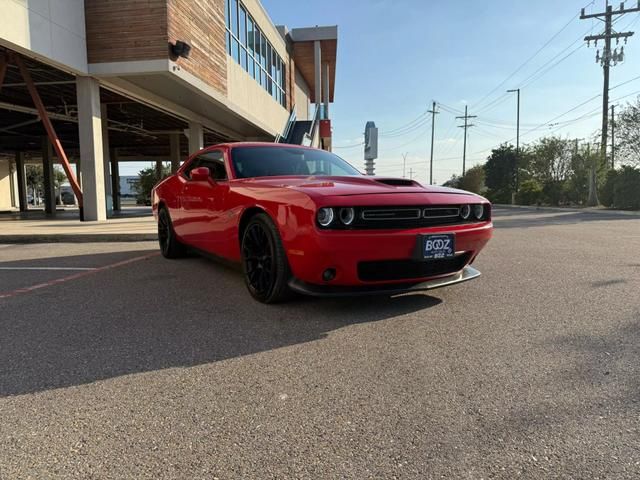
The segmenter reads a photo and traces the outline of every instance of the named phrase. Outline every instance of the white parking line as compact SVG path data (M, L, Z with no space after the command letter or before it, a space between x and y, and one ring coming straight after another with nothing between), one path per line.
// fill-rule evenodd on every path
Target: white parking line
M96 268L90 267L0 267L0 270L9 270L18 271L22 270L33 271L89 271L96 270Z

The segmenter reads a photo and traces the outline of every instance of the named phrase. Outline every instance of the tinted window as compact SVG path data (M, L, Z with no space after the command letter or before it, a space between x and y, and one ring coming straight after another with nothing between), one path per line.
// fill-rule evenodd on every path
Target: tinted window
M209 168L211 178L215 180L227 180L227 175L224 163L223 155L222 151L211 151L198 156L191 162L185 170L184 174L187 178L191 178L191 171L196 168L201 167L205 167Z
M240 178L287 175L352 176L361 175L358 171L339 157L329 152L323 150L288 147L237 147L232 150L232 160L236 176Z

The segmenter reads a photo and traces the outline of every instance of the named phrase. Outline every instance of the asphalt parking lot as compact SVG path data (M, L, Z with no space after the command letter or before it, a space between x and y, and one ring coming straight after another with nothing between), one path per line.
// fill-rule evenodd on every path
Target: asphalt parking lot
M473 282L431 292L388 298L322 300L302 298L283 305L265 306L250 300L238 272L200 258L170 261L157 256L155 243L0 245L0 478L243 478L456 479L505 478L640 478L640 218L601 214L497 210L495 237L475 264L484 276Z

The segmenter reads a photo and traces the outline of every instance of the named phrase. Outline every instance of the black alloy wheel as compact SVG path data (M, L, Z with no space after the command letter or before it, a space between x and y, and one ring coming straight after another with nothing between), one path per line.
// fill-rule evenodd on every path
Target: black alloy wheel
M290 273L286 256L277 228L266 214L257 214L249 222L242 235L242 262L246 285L251 295L257 300L264 303L275 303L286 299L290 292L288 286Z
M166 258L173 259L183 257L186 252L186 247L177 240L168 211L164 207L159 209L158 218L158 236L161 253Z

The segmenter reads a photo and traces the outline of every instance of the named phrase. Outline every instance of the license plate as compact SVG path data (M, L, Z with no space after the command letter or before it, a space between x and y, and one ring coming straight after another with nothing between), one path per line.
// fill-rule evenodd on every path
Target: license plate
M455 255L455 238L454 234L432 234L422 236L422 251L424 259L437 259L450 258Z

